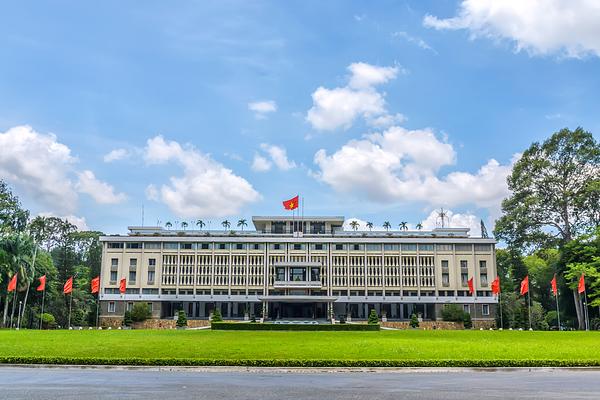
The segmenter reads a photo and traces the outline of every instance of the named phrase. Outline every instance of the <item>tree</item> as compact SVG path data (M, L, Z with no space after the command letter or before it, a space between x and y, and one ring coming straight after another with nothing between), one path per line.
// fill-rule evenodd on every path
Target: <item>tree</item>
M389 230L391 227L391 225L389 221L385 221L383 224L383 228L387 230L385 231L389 231Z
M375 309L371 309L370 313L368 317L368 324L377 324L379 323L379 319Z
M39 316L42 322L42 328L45 329L50 329L55 327L56 325L56 321L53 315L49 313L44 313Z
M136 302L133 306L131 312L131 318L133 322L143 322L152 317L149 305L143 302Z
M566 265L564 277L569 288L576 292L579 280L582 274L585 274L585 281L588 288L587 295L592 306L600 306L600 227L598 227L594 233L589 235L583 235L569 242L563 249L562 260Z
M423 227L422 223L418 223L417 225L416 223L416 229L418 230L422 230L423 228Z
M8 186L4 181L0 180L0 234L12 232L22 232L25 228L30 212L22 208L18 197L14 195Z
M355 220L351 221L349 225L351 226L354 231L357 231L360 224Z
M205 223L201 220L200 219L196 221L196 226L198 226L201 231L205 225Z
M186 221L182 221L184 222L181 222L181 228L184 230L186 230L187 226L188 228L188 223Z
M124 326L128 327L132 325L133 322L131 314L131 311L125 311L124 313L123 322L123 326Z
M411 328L415 328L415 329L419 327L419 321L417 315L413 313L411 316L409 323L409 325Z
M230 228L231 224L228 220L223 220L221 224L224 228L226 230Z
M442 318L444 321L459 322L463 322L464 318L465 310L464 312L463 307L457 304L446 304L442 309Z
M248 226L246 219L240 219L237 224L238 227L241 227L242 232L244 229L244 227Z
M212 322L222 322L223 320L220 310L218 307L215 307L212 317Z
M408 230L408 226L407 222L402 221L399 225L400 230Z
M511 195L502 202L503 215L496 223L495 236L505 241L510 247L525 248L556 245L563 246L579 235L588 232L600 224L600 171L600 145L591 134L581 128L571 131L565 128L554 134L541 144L536 142L529 147L515 164L511 174L507 180ZM583 311L579 294L573 290L573 296L580 330L584 327Z
M370 231L372 231L373 225L373 223L372 222L368 222L367 221L366 226L369 230Z
M179 328L187 327L187 318L185 313L183 310L179 310L178 313L178 318L176 322L176 326Z
M33 280L31 258L33 251L33 242L31 236L26 234L14 233L0 238L0 246L1 258L0 271L1 281L7 281L18 273L17 281L18 283L17 292L25 289L30 281ZM13 294L7 292L5 298L2 326L6 326L8 314L8 304ZM14 305L11 314L11 325L14 312Z
M169 229L174 225L169 221L168 220L165 224L165 226L168 230Z

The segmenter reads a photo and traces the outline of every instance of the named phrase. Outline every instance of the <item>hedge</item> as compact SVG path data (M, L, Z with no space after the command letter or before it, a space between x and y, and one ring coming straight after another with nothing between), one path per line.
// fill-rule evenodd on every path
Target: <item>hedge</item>
M255 367L357 367L365 368L376 367L412 368L417 367L469 367L473 368L500 367L600 367L600 360L579 360L531 359L514 360L508 359L491 359L487 360L475 359L465 359L395 360L361 360L311 359L307 360L297 359L206 359L184 358L97 358L91 357L87 358L81 357L8 357L0 357L0 364L90 365L141 366L232 366Z
M380 324L284 324L262 323L249 323L211 322L211 330L251 330L274 331L380 331Z

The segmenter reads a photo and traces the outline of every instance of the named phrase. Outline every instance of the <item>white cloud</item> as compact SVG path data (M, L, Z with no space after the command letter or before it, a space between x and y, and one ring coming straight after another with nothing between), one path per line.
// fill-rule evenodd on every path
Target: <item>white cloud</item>
M77 195L69 175L77 159L71 155L69 147L57 141L56 135L38 133L29 126L16 126L3 133L0 132L0 177L28 195L36 203L44 208L60 213L71 213L76 209Z
M426 42L422 39L418 37L413 36L403 31L400 31L392 33L392 36L397 38L401 38L405 40L410 43L414 44L423 49L426 50L432 51L432 52L437 54L437 52Z
M469 213L455 213L450 210L444 210L447 214L444 224L447 227L457 228L461 227L470 229L469 234L472 236L481 236L481 228L480 224L481 218ZM441 226L441 220L439 216L438 210L434 210L429 214L425 220L421 222L424 230L430 230Z
M127 196L123 193L115 193L115 190L113 186L97 179L92 171L88 170L84 170L83 172L77 172L78 180L75 187L78 191L90 195L98 204L116 204L121 203L126 200Z
M245 205L260 199L260 195L249 182L214 160L208 155L202 153L189 144L183 147L176 141L165 141L162 136L157 136L148 140L144 155L144 159L148 165L164 164L169 162L173 162L181 166L184 175L170 178L170 183L160 186L160 200L168 206L177 216L188 217L226 216L238 213Z
M251 168L255 171L258 172L265 172L270 170L272 165L270 161L264 157L259 154L255 154Z
M513 165L502 165L492 159L475 173L461 172L451 172L444 176L438 178L439 168L453 165L457 157L452 145L438 139L430 129L410 131L399 127L393 127L381 134L370 134L359 140L351 140L330 156L323 148L315 154L314 161L320 169L314 176L340 193L352 193L376 202L387 203L391 201L408 202L424 202L433 206L455 206L465 204L472 204L495 211L499 208L500 201L508 195L506 179Z
M270 157L272 162L281 170L286 171L296 167L295 162L288 159L286 149L280 146L272 145L263 142L260 146L263 151L267 153Z
M331 131L339 128L348 129L358 117L373 119L386 113L384 95L375 90L375 86L385 83L395 78L400 70L399 67L379 67L364 63L353 63L348 68L351 74L347 86L330 89L319 87L312 93L313 105L307 113L306 119L315 129L323 131Z
M277 108L275 101L271 100L262 101L252 102L248 103L248 109L254 112L257 119L262 119L266 118L267 114L275 112Z
M38 214L39 216L46 217L56 217L65 220L65 219L72 224L76 226L79 231L88 231L91 229L87 224L85 217L81 217L73 215L58 215L48 212L43 212Z
M543 55L557 53L564 56L579 58L589 54L600 56L600 2L593 0L462 0L456 16L445 19L430 15L425 16L423 23L427 27L452 30L465 29L469 30L473 37L486 37L494 39L505 39L514 42L517 51L525 50L532 54Z
M157 185L151 184L146 187L145 192L146 198L153 201L160 201L160 195L159 191L156 186Z
M128 157L129 153L126 149L122 148L117 148L119 149L115 149L104 155L103 160L108 163L115 161L121 160Z
M378 128L385 128L393 125L400 124L406 121L406 117L402 114L399 113L395 114L387 114L381 115L367 121L368 125Z

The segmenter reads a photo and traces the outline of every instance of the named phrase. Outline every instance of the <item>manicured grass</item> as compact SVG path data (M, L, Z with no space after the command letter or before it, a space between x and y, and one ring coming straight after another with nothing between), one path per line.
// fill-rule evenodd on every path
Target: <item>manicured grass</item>
M84 359L103 359L98 363L127 363L122 359L133 359L130 363L150 363L157 359L185 359L180 364L211 364L232 365L239 364L241 360L270 360L297 360L288 365L304 365L300 360L320 360L326 365L342 365L346 362L361 360L374 360L396 362L414 361L413 365L435 365L445 359L447 365L506 365L498 360L523 361L514 365L584 365L600 365L600 332L459 331L422 331L416 330L368 332L314 332L175 330L87 331L17 331L1 330L0 335L0 362L35 362L36 357L64 357L56 363L76 363ZM385 363L370 362L364 365L384 365ZM543 360L537 364L531 360Z

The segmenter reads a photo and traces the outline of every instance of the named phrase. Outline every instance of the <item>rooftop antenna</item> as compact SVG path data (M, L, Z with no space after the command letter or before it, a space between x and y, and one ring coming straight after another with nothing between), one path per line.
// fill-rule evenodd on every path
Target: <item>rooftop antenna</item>
M481 237L484 238L489 238L489 236L483 220L481 218L480 222L481 230Z
M141 226L144 227L144 205L142 202L141 213Z
M436 226L440 226L441 228L445 228L446 226L446 221L448 222L447 225L449 225L449 219L448 212L441 208L439 212L438 213L436 220Z

